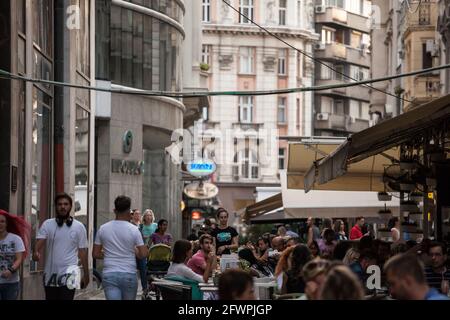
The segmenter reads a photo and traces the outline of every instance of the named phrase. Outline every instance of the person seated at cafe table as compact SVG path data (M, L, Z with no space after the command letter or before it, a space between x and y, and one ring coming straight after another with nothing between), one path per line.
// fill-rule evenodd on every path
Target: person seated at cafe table
M237 269L228 269L221 274L219 278L218 284L218 288L219 300L255 300L254 287L253 279L251 275L244 271Z
M203 276L207 267L209 255L214 255L213 239L211 235L207 234L204 234L199 238L198 243L200 247L198 251L188 260L187 266L191 269L197 274ZM217 259L213 260L210 272L215 269L217 264Z
M250 248L242 248L238 253L241 268L245 271L247 271L253 275L251 276L260 277L272 277L273 273L270 267L258 261Z
M172 261L168 270L166 277L167 278L179 277L199 282L207 282L215 264L216 258L215 254L211 251L206 258L207 261L204 272L202 276L196 273L190 268L187 265L187 263L192 256L192 244L187 240L179 240L175 242L172 253Z

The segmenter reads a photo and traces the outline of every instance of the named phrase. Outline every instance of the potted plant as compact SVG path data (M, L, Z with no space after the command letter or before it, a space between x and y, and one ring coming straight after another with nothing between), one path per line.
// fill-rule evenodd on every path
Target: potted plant
M208 71L210 68L209 64L205 63L200 63L200 69L203 71Z

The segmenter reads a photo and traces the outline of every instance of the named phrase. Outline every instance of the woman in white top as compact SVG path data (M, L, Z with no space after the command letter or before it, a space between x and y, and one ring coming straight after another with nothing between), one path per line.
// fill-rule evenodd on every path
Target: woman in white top
M174 276L181 277L199 282L207 282L212 269L212 265L216 258L216 257L212 250L211 252L206 258L206 267L204 272L203 277L197 274L191 269L187 265L188 260L192 257L193 252L192 243L186 240L177 240L174 245L172 255L172 262L169 268L167 273L167 277L172 277Z
M391 232L392 241L395 242L399 241L400 239L400 221L398 217L394 217L390 219L389 224L388 226Z

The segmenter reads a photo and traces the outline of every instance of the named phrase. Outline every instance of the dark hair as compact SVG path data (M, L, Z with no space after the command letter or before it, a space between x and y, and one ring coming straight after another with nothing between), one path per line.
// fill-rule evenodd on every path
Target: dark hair
M339 241L336 245L333 254L333 259L342 261L344 258L348 250L352 247L351 243L350 243L346 241Z
M157 233L159 233L160 229L161 226L165 223L169 224L168 223L168 221L164 219L161 219L158 221L157 228L155 231Z
M239 258L247 261L252 265L257 264L257 260L254 255L251 249L247 248L242 248L238 253Z
M368 236L363 236L359 241L358 248L360 252L366 249L371 249L373 244L373 240L372 237L367 235Z
M218 208L216 214L216 215L218 219L220 215L223 211L224 212L227 214L228 217L229 215L228 211L224 208Z
M387 275L391 271L395 277L403 278L406 274L412 277L420 284L426 284L426 279L423 266L416 256L412 254L403 253L395 256L389 259L384 266L384 270Z
M356 216L356 221L358 221L364 218L363 216L358 216L357 218Z
M65 199L69 201L71 207L72 209L73 203L72 197L68 194L63 192L64 193L58 193L55 197L55 206L56 206L58 201L61 199Z
M323 228L332 228L332 225L333 223L331 218L324 218L323 221Z
M218 286L219 300L232 300L239 296L243 294L249 285L253 287L253 280L252 276L248 273L244 271L236 269L228 269L221 274L219 278Z
M212 243L213 241L213 237L211 235L207 234L202 234L199 238L199 243L202 244L203 244L204 240L207 239L211 240Z
M306 245L302 244L299 244L295 246L293 251L291 255L292 260L292 270L294 275L300 275L304 265L312 259L311 251L310 250Z
M311 244L312 245L314 245L315 246L317 250L317 254L320 255L321 253L320 247L319 246L316 240L313 240Z
M131 204L131 200L129 197L122 195L116 198L114 202L115 207L115 211L120 214L126 213L130 213Z
M256 243L257 244L260 242L258 241L262 241L266 244L270 246L270 240L266 237L262 237L258 238L258 239Z
M183 239L175 242L172 253L172 262L177 263L184 263L186 260L188 251L192 248L192 244L188 241Z
M390 230L395 227L396 222L400 220L399 219L398 217L393 217L389 220L388 225L388 229Z
M373 252L374 251L370 249L366 249L360 252L359 261L361 261L365 259L368 260L373 260L377 261L377 255Z
M323 238L326 240L328 236L333 237L333 241L335 238L335 232L331 229L327 229L324 231Z
M447 248L445 243L440 242L436 241L432 241L428 246L427 254L428 253L429 255L431 247L432 248L440 246L439 247L441 248L443 255L447 255Z

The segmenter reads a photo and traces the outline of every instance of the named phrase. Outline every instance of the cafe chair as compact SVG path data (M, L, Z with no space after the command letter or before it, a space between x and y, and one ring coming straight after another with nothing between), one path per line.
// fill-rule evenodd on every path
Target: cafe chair
M192 290L190 286L184 285L176 285L160 283L155 283L155 285L158 289L161 294L163 300L191 300L192 292L191 293Z
M193 280L178 276L172 276L163 278L167 280L181 282L183 285L188 286L191 288L191 299L188 300L203 300L203 294L201 291L197 282Z

